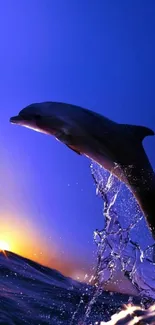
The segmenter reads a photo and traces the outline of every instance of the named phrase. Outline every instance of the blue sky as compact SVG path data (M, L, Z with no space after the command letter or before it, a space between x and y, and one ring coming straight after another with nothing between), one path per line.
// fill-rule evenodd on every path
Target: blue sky
M95 190L89 168L89 160L74 153L51 137L9 124L9 118L28 104L41 101L61 101L83 106L100 113L118 122L145 125L155 130L155 43L154 39L155 31L155 2L150 0L119 1L111 0L100 0L94 1L82 0L44 0L29 0L25 1L1 0L0 5L0 40L1 44L0 59L0 155L1 159L0 168L0 206L1 228L0 236L10 241L10 246L17 252L36 258L44 263L58 268L67 273L71 269L87 267L92 263L94 246L93 241L93 230L103 226L102 203L100 199L95 196ZM154 138L149 137L143 143L152 164L155 168ZM149 236L143 224L141 228L145 242L149 241Z

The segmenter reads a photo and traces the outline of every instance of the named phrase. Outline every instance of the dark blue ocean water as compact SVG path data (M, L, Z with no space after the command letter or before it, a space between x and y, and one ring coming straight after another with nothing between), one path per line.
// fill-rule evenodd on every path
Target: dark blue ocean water
M105 321L109 320L111 315L118 311L123 305L128 303L129 296L115 293L103 292L89 307L95 294L96 288L85 284L79 283L71 279L64 276L57 271L46 267L27 259L12 253L7 252L7 257L2 253L0 253L0 276L1 280L0 293L0 324L7 325L19 325L23 324L38 325L48 324L53 325L95 324L95 321ZM134 298L133 303L139 303L138 298ZM88 317L86 317L86 311L89 309Z

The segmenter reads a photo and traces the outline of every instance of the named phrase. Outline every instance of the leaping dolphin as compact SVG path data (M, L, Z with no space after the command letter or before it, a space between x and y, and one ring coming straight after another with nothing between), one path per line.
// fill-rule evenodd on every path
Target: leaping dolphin
M155 175L142 144L143 139L147 136L155 135L153 131L147 127L116 123L105 117L92 111L70 104L55 102L43 102L29 105L20 111L18 116L10 117L10 122L14 124L18 124L46 134L52 135L57 139L62 142L79 155L84 155L95 161L117 177L126 184L134 195L140 206L145 216L146 220L154 238L155 238Z

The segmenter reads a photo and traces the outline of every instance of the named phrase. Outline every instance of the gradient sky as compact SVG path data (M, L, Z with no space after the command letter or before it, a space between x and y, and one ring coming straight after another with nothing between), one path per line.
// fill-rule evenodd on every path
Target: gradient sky
M89 160L74 153L53 138L30 130L9 124L9 117L16 114L24 107L34 102L45 101L61 101L79 105L96 111L118 122L145 125L155 130L155 0L98 0L94 1L86 0L0 0L0 149L0 239L8 241L13 251L32 258L58 269L67 274L85 271L92 264L94 247L93 240L93 233L94 229L103 227L102 206L101 200L95 196L95 190L89 168ZM155 138L149 137L143 142L151 162L155 168ZM142 222L141 229L141 237L145 243L149 243L149 234ZM140 237L135 232L135 238Z

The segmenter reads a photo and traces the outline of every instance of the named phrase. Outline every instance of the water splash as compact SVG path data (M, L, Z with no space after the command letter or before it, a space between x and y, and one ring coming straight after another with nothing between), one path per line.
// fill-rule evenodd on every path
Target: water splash
M117 178L107 172L101 167L95 163L91 163L91 171L96 187L96 194L102 198L103 202L103 212L105 223L103 230L94 230L94 240L97 246L97 264L95 273L92 277L91 283L96 285L96 290L92 298L86 308L85 314L79 325L83 325L88 324L88 320L93 306L102 292L102 289L106 287L109 283L116 284L119 292L120 278L122 274L124 278L121 284L125 282L124 279L127 279L135 289L136 293L140 298L141 302L141 306L135 306L132 304L132 296L128 303L129 305L122 307L122 310L112 316L110 321L104 322L97 322L92 325L118 325L133 325L148 324L155 325L155 264L153 261L153 255L155 244L142 249L139 242L135 242L132 238L132 231L140 222L144 221L141 212L135 202L134 196L130 193L129 197L121 197L123 185ZM132 216L126 218L128 221L128 225L124 225L117 211L121 211L123 215L123 221L130 210ZM127 208L125 205L127 201Z
M115 314L111 317L111 320L107 322L101 322L100 325L118 325L116 324L123 325L146 325L148 324L155 325L155 305L154 305L150 307L146 310L138 306L127 305L129 306L125 306L125 309L120 311L119 313ZM145 320L145 324L144 322Z
M101 167L94 163L91 166L91 172L96 185L96 193L102 198L104 203L103 212L105 219L105 226L103 230L96 230L94 233L94 239L97 246L97 252L98 260L95 277L96 284L103 287L109 282L113 280L115 270L121 267L121 272L129 279L138 291L139 296L154 300L155 300L155 263L153 263L153 253L154 245L148 247L144 250L141 249L140 245L131 239L131 231L143 217L138 211L133 220L127 227L123 227L116 212L116 201L119 201L119 197L121 188L121 182L112 175L104 171ZM129 202L130 208L134 203L134 198L131 197Z

